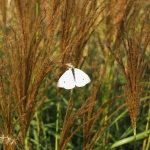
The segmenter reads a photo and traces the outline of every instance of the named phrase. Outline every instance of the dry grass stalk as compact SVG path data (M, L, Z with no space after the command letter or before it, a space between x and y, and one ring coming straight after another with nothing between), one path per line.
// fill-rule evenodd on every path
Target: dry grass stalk
M102 113L98 110L97 112L94 111L94 107L90 107L88 111L87 118L85 114L83 117L83 122L85 122L85 121L90 119L94 117L92 116L95 116L93 120L89 122L83 127L83 132L84 144L84 148L85 150L89 148L91 146L89 146L92 130L94 127L94 125L98 119L98 116L102 115L100 114ZM100 78L98 73L98 76L95 78L99 78L97 83L94 87L90 94L91 94L91 96L89 100L92 102L94 102L97 98L98 94L100 91L101 86L104 79L105 73L106 73L106 69L108 64L108 61L107 61L105 66L102 68L101 66L101 73ZM104 111L105 107L109 106L106 104L106 105L104 104L104 105L99 108L99 109L103 108L102 111L103 109ZM94 137L95 135L92 137L95 139ZM95 141L93 144L94 146ZM92 145L91 147L93 147ZM96 68L97 70L97 67Z
M146 49L141 50L140 46L137 42L132 39L129 39L128 41L128 45L124 43L125 48L127 48L126 51L127 59L126 76L126 84L124 88L124 92L126 101L129 111L131 119L131 121L133 129L137 128L136 127L136 122L139 111L140 97L142 90L140 86L140 82L144 72L145 66L146 68L146 64L144 61L144 55L140 55L143 54L144 54ZM150 38L149 39L150 41Z
M67 52L62 58L62 62L66 63L70 62L77 63L80 67L82 63L83 65L83 57L86 57L83 50L84 50L85 45L90 36L89 31L94 24L98 17L105 7L104 8L102 4L96 5L96 1L91 1L83 0L83 1L79 3L73 2L66 2L65 5L65 9L62 15L62 24L61 53L64 53L64 51L68 51ZM93 118L93 116L89 117L88 120L83 121L83 124L73 131L73 133L69 133L74 126L78 118L79 119L80 118L92 108L92 110L95 104L95 98L94 101L89 100L91 99L91 98L83 103L80 109L73 116L73 109L72 96L71 96L69 101L68 108L66 112L65 118L59 144L60 149L64 150L68 142L75 133L82 127L84 128L84 124L88 124ZM91 105L87 105L87 102L91 103L89 104ZM86 105L87 109L84 109Z
M0 108L0 112L2 116L3 124L0 129L1 134L5 135L5 137L16 137L14 139L19 139L15 146L19 143L23 146L30 123L35 112L45 99L44 97L38 98L38 91L45 78L51 72L53 68L53 61L49 60L52 58L52 52L57 43L55 40L56 32L61 12L63 8L63 4L61 2L57 7L57 9L52 8L48 10L46 8L50 3L44 3L44 5L38 5L42 7L40 8L38 16L35 16L35 1L34 0L30 1L26 0L26 1L13 0L11 5L17 10L12 12L12 17L16 18L13 20L6 20L10 27L8 31L5 30L3 37L4 42L3 49L3 59L1 59L0 68L0 99L1 103ZM15 149L14 144L10 144L13 142L3 142L4 149ZM49 11L53 11L53 14L49 20L46 20L46 16ZM19 129L15 135L14 130L16 126L19 126ZM37 104L41 98L41 102L38 106ZM45 36L49 33L47 37ZM49 42L51 45L49 46ZM43 3L43 1L40 2Z
M78 119L82 118L83 114L87 113L89 108L94 106L96 103L97 102L91 103L90 103L88 99L82 105L77 111L74 115L73 112L73 105L72 106L70 104L72 103L73 104L72 100L72 97L70 97L70 99L68 103L69 104L68 106L70 107L68 107L66 115L64 121L61 135L60 140L59 146L60 150L64 150L67 144L71 139L76 132L82 127L93 119L94 118L89 119L89 120L84 122L84 123L77 127L77 129L74 129L74 127ZM72 130L72 134L71 132Z
M90 33L89 31L92 30L91 31L95 29L92 29L92 28L94 24L97 20L100 14L104 9L105 7L103 3L101 3L97 6L96 4L95 6L96 0L93 1L89 0L84 0L78 3L77 3L74 1L69 2L65 1L65 8L62 15L61 19L61 54L65 52L63 51L67 51L67 54L66 52L63 58L62 56L62 62L65 63L71 62L74 64L79 64L79 66L81 66L80 64L84 54L83 55L85 44L86 44L88 39L89 39Z
M144 40L142 39L138 39L137 35L136 34L136 39L134 38L129 37L128 33L125 40L121 35L120 37L123 44L124 51L126 55L127 58L126 63L126 68L125 66L122 58L121 51L121 46L118 46L121 44L117 44L116 47L116 48L118 50L114 51L108 46L109 49L111 53L117 61L119 64L124 74L125 80L124 94L129 111L132 125L134 132L136 128L136 122L139 111L140 97L142 91L142 87L140 84L141 80L143 76L146 65L146 61L144 61L144 57L146 49L150 41L149 30L144 33ZM141 48L141 44L143 44L143 48ZM133 32L135 38L135 32Z
M146 65L144 61L144 58L145 52L149 42L149 29L144 27L146 24L145 20L148 12L144 11L144 13L140 13L143 12L140 10L144 9L146 10L148 6L147 2L141 1L135 1L131 0L133 1L119 1L125 3L124 5L119 5L123 8L121 14L121 16L119 12L119 17L116 17L115 24L116 22L116 31L115 46L116 50L114 51L109 45L108 48L109 50L119 64L124 75L126 84L124 88L124 93L126 101L129 111L131 119L133 129L137 128L136 127L136 121L139 110L140 97L142 90L142 86L140 86L140 84L144 71ZM140 34L139 35L137 29L137 24L141 21L141 17L144 24L142 25ZM123 55L123 52L127 58L126 62L126 66L124 65L122 53ZM141 47L142 43L144 45L143 50ZM122 44L123 46L124 52L122 51Z

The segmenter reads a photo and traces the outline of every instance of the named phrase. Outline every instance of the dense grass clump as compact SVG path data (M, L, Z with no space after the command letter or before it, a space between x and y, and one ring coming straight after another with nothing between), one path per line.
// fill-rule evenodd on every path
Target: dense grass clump
M39 1L33 0L2 0L0 3L0 102L0 149L7 150L46 150L50 149L61 150L67 149L72 150L106 150L110 149L121 150L131 149L145 150L149 150L149 119L150 115L149 94L149 66L150 44L150 6L148 2L144 0L139 1L129 0L109 0L104 1L100 0L71 0L43 0ZM61 89L57 87L58 78L63 74L66 69L65 64L69 63L80 69L85 71L91 78L91 82L84 87L80 88L76 87L70 90Z

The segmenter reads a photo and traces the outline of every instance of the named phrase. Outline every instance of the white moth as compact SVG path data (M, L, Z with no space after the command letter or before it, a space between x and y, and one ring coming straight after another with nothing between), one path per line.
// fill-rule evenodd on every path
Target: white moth
M74 66L70 64L66 64L68 67L69 65L69 70L66 71L60 78L58 82L57 86L61 88L70 89L74 88L75 86L80 87L82 87L89 83L91 81L88 75L81 70L77 68L74 68Z

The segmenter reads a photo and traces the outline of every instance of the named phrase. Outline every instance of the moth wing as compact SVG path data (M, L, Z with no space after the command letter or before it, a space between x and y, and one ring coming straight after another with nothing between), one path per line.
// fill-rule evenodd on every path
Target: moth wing
M72 69L70 69L66 71L60 78L57 85L58 87L67 89L71 89L75 87L75 83L72 71L70 70Z
M80 87L84 86L90 82L91 80L89 76L81 70L77 68L74 69L75 77L75 85L78 87Z

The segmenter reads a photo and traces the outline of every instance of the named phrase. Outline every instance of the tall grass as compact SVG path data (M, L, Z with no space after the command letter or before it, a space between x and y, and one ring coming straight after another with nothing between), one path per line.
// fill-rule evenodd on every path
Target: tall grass
M149 3L145 1L123 0L118 1L112 0L107 1L95 0L84 0L80 1L58 0L45 1L27 0L23 1L15 0L4 0L0 2L0 65L0 139L2 144L0 148L5 150L24 149L37 150L46 149L53 149L57 150L72 149L96 150L103 149L137 149L149 149L148 141L150 132L149 127L149 61L150 26L149 7ZM57 82L60 76L65 70L65 63L72 63L74 66L84 70L91 77L91 83L81 88L75 88L71 90L57 89Z

